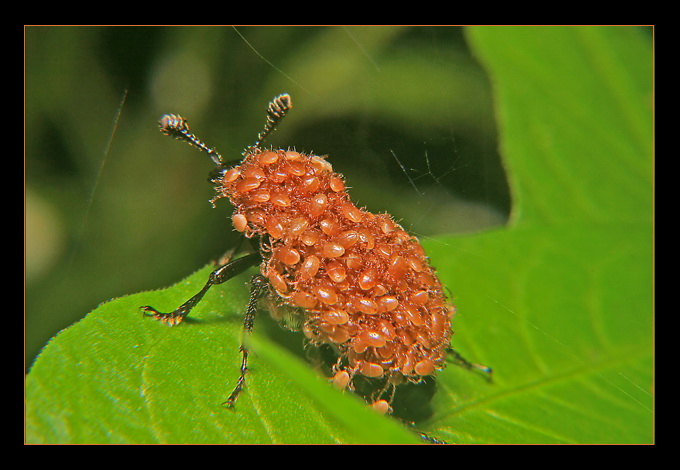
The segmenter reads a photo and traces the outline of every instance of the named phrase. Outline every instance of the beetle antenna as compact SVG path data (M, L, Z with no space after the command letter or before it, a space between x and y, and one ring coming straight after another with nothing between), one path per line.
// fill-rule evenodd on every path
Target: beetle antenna
M271 133L292 107L292 101L289 94L285 93L278 96L270 102L267 111L267 121L262 132L260 132L256 141L252 148L259 148L264 139Z
M159 120L160 131L164 134L186 142L191 145L208 154L216 165L222 165L222 157L215 148L211 148L205 145L197 136L190 132L187 120L178 115L172 114L166 114Z

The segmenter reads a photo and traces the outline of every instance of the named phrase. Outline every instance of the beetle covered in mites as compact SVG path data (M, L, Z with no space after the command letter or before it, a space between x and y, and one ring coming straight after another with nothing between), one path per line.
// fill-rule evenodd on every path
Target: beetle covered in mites
M262 142L292 107L290 95L277 96L269 105L266 125L255 143L244 151L242 160L232 165L191 133L186 120L176 115L165 115L159 124L163 133L185 141L209 154L218 167L211 173L216 192L212 202L225 198L234 206L232 221L234 229L259 244L257 252L231 260L214 271L201 291L173 312L162 313L149 306L142 307L143 312L171 326L180 323L212 285L223 283L252 266L259 264L259 273L253 279L244 322L245 332L251 332L258 301L263 296L268 296L278 304L301 311L302 330L308 342L316 346L329 345L338 357L332 368L333 383L340 388L352 388L357 375L379 381L381 392L370 399L374 408L388 413L396 385L407 382L418 382L445 367L451 339L451 319L456 310L445 296L442 285L417 238L409 234L388 214L374 214L355 205L348 194L343 176L335 172L326 157L290 150L262 148ZM233 406L246 382L248 350L242 345L241 375L225 404ZM466 366L472 365L455 355Z

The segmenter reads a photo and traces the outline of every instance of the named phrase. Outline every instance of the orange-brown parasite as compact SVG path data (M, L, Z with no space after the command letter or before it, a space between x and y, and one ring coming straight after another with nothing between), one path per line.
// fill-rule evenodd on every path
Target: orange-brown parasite
M455 310L445 295L443 286L417 238L409 234L389 214L374 214L353 204L347 192L344 177L335 171L325 157L292 150L262 148L261 143L292 107L290 95L282 94L269 103L266 126L254 144L245 150L239 163L229 164L216 150L205 145L190 131L186 120L178 115L165 115L160 122L161 131L196 147L208 154L218 167L211 173L216 194L211 202L226 198L235 207L231 219L235 230L259 243L257 252L230 261L215 270L201 290L173 312L163 313L149 306L141 307L143 312L170 326L179 324L212 286L225 282L252 266L259 264L259 273L253 279L244 321L245 332L251 332L259 298L265 295L286 307L298 309L302 314L302 330L308 342L315 346L330 346L337 357L332 381L338 388L354 390L353 382L359 376L378 382L378 392L366 398L378 412L389 413L396 385L408 382L417 383L443 369L450 353L451 319ZM241 371L237 384L225 403L232 407L245 384L248 350L243 344ZM488 369L466 361L454 352L456 361L469 368Z

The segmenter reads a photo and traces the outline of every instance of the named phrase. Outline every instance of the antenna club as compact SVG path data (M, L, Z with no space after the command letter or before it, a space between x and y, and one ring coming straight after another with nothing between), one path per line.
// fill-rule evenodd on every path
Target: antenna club
M187 120L179 115L173 114L167 114L162 116L159 122L160 131L165 135L176 137L176 138L181 135L185 132L189 132L189 128Z

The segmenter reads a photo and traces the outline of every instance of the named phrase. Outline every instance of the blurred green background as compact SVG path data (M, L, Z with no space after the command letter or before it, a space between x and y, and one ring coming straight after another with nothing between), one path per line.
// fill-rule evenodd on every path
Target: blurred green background
M354 201L375 212L389 211L418 236L476 231L506 223L511 201L499 155L488 78L469 52L460 27L26 27L25 32L26 170L25 230L26 302L26 367L53 334L75 322L102 302L118 296L170 285L217 257L235 242L224 199L214 211L208 202L214 191L205 180L212 166L207 156L159 134L156 122L163 113L182 113L198 136L226 156L238 157L264 125L266 104L276 95L286 91L293 96L294 109L268 143L329 156L335 170L346 174Z

